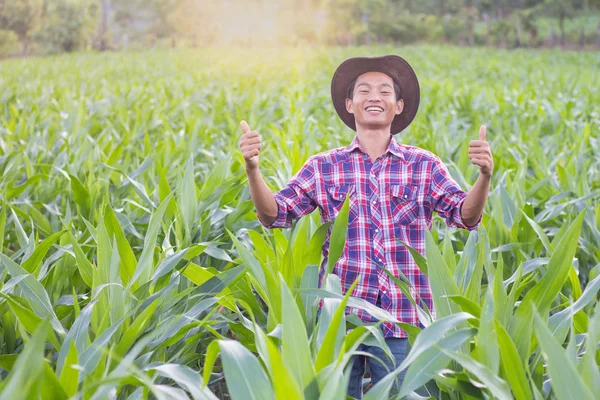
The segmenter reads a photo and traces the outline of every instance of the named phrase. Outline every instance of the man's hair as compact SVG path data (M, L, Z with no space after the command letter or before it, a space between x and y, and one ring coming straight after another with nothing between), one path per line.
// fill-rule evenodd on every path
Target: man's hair
M392 79L393 83L393 87L396 95L396 101L399 101L401 98L401 93L399 85L393 77ZM348 90L347 98L351 100L353 100L353 93L357 78L356 78L351 81Z

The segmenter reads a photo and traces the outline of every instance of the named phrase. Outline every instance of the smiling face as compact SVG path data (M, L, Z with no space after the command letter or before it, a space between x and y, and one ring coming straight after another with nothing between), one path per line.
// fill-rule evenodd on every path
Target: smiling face
M403 99L397 100L397 95L392 78L385 73L372 71L362 74L356 79L351 97L346 99L346 108L348 112L354 114L357 130L360 128L373 129L390 129L395 116L401 113L404 105Z

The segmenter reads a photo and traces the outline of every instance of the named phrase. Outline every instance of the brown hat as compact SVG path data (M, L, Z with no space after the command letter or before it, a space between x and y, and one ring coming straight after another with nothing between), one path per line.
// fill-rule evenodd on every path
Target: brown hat
M345 124L352 129L356 131L355 116L347 111L345 103L348 96L348 90L351 82L362 74L371 71L383 72L396 81L400 88L401 97L404 101L404 107L402 112L393 119L391 126L391 134L399 133L411 123L417 112L420 99L420 91L418 81L415 72L406 60L396 55L388 55L379 57L356 57L345 60L337 69L334 74L331 85L332 100L337 113Z

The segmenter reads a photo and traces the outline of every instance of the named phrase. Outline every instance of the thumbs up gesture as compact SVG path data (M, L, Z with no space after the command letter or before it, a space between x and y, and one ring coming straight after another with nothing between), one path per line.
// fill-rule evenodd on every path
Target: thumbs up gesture
M240 139L239 144L244 158L246 163L246 170L252 170L258 168L258 164L261 145L261 137L257 131L251 131L246 121L241 121L241 127L244 132Z
M486 125L481 125L479 132L479 140L471 140L468 152L469 154L469 158L473 164L479 167L480 174L486 177L491 177L494 165L491 150L489 144L486 140Z

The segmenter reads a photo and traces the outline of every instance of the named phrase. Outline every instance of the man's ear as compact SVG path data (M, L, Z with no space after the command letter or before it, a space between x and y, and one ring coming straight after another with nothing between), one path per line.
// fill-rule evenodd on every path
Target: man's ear
M349 113L353 114L352 101L351 99L347 98L346 99L346 109Z
M404 102L403 99L400 99L397 103L397 109L396 114L400 114L403 110L404 106Z

